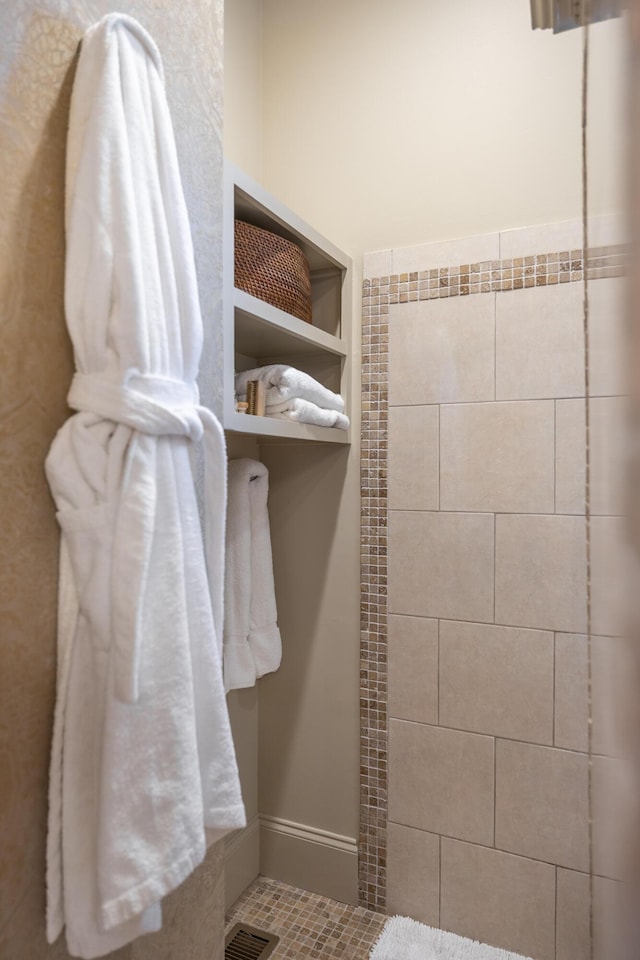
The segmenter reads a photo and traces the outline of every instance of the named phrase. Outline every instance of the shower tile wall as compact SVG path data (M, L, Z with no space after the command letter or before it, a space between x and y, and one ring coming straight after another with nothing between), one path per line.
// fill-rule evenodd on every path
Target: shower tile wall
M587 957L589 881L584 482L584 390L580 224L572 223L375 254L365 260L363 339L363 777L361 893L366 904L398 913L543 960L582 960ZM609 463L620 450L622 269L614 222L604 218L594 223L588 267L590 279L593 579L594 752L608 755L613 749L604 688L619 626L610 597L622 499ZM616 873L600 836L600 808L611 761L597 758L593 770L596 829L596 935L602 940L601 910ZM374 773L365 759L374 742L380 751ZM374 695L385 698L388 681L388 717Z

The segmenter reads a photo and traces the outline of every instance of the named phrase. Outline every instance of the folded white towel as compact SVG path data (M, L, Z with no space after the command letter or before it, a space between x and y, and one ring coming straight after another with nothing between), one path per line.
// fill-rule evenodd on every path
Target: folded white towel
M296 398L309 401L324 409L344 412L344 401L341 396L332 392L309 375L285 364L273 364L236 374L235 383L235 391L240 398L245 399L248 381L260 379L266 383L266 394L265 399L267 407L274 407L285 404L290 400ZM280 410L273 412L283 412L287 408L282 406Z
M334 410L324 409L307 400L295 398L277 409L267 406L265 415L278 419L310 424L327 427L333 427L343 430L349 429L350 423L349 418L343 413Z
M228 501L226 539L224 656L224 681L226 690L251 687L260 676L278 669L281 659L281 640L277 620L268 511L268 470L261 462L248 459L231 460L228 466Z

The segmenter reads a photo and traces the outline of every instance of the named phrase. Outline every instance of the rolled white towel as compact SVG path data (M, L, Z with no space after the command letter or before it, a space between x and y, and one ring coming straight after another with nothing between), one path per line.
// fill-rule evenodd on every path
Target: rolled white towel
M329 427L334 427L346 431L350 425L349 417L339 411L320 408L310 401L298 398L294 398L287 403L284 409L276 411L269 407L266 408L266 415L278 419Z
M242 399L246 397L247 383L251 380L264 380L266 387L266 407L280 408L278 412L286 412L286 402L295 398L308 401L323 409L344 413L344 399L339 395L334 393L309 375L286 364L273 364L235 374L235 393Z

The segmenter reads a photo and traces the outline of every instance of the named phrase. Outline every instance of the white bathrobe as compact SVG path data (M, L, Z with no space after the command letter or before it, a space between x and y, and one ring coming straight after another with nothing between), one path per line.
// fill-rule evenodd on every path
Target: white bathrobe
M161 924L160 901L202 861L208 841L244 825L245 818L223 687L221 660L226 473L224 435L216 418L199 404L196 382L203 336L191 239L158 50L146 32L132 18L112 13L89 30L83 40L72 97L67 156L65 308L77 368L68 403L76 411L55 437L46 466L61 528L57 698L51 764L47 880L49 941L56 939L65 924L69 953L86 958L101 956ZM191 447L203 440L205 466L204 547L192 470Z

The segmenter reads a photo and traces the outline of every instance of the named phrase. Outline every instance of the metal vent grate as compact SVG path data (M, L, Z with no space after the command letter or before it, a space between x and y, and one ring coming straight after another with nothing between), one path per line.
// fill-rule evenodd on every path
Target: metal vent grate
M242 923L238 923L228 933L225 943L225 960L264 960L272 954L279 941L277 936Z

